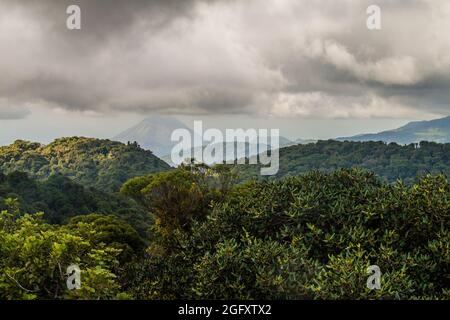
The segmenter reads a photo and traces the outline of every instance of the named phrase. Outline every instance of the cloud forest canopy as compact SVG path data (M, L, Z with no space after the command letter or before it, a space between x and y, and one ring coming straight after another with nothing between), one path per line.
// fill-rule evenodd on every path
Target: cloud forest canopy
M280 149L280 169L276 176L270 177L270 179L296 175L300 173L305 173L311 170L318 170L329 172L341 168L349 168L358 167L373 171L384 180L391 182L401 179L409 183L414 182L418 176L428 173L443 173L450 177L450 143L442 144L424 141L419 144L412 144L404 146L395 143L371 142L342 142L329 140L303 145L296 145ZM238 171L242 180L258 177L259 169L255 166L239 166Z
M149 228L152 221L152 216L139 205L132 200L118 194L109 193L103 192L91 187L86 187L73 181L69 178L59 175L53 175L44 180L38 180L30 178L27 173L21 172L12 172L6 175L0 172L0 210L4 210L9 208L11 204L7 199L14 199L15 206L22 212L44 212L43 219L47 222L53 224L63 224L68 223L70 219L76 216L85 215L92 213L117 216L131 224L139 233L144 236L148 234Z
M48 145L19 140L8 146L0 147L0 169L5 173L16 171L23 171L38 179L45 179L54 174L66 176L83 185L96 188L103 191L118 191L120 187L126 180L135 176L148 174L169 169L169 165L155 156L149 151L141 149L137 144L124 144L114 141L80 137L58 139Z
M41 220L41 215L25 215L12 207L0 213L0 298L5 299L177 299L426 299L450 299L448 287L450 186L444 175L426 175L413 185L383 183L373 173L359 170L341 170L328 174L318 172L272 181L254 181L232 186L228 168L181 167L170 171L132 179L122 189L123 193L136 199L157 215L149 247L144 251L142 242L130 226L114 217L94 215L73 218L66 226L50 225ZM84 284L81 290L68 291L59 269L77 261L82 271ZM365 285L367 266L377 263L383 271L383 284L380 290L368 290Z

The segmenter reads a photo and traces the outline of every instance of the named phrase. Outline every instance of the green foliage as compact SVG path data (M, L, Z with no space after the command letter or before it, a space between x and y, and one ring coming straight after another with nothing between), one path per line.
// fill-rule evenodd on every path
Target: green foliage
M19 216L17 212L13 213L3 210L0 214L0 299L57 299L68 298L91 299L114 299L120 292L120 288L113 271L118 265L117 257L122 250L107 246L103 243L92 241L83 235L88 234L94 234L96 231L92 224L84 224L82 233L75 229L62 226L49 225L43 222L41 214ZM73 264L77 264L81 270L82 290L69 291L66 285L66 268Z
M68 177L84 186L91 187L104 191L118 191L121 185L130 178L170 169L167 164L153 155L151 151L147 151L134 144L126 145L115 141L78 137L58 139L46 146L36 143L28 142L19 140L8 146L0 148L0 170L7 174L16 171L28 172L34 178L45 179L53 175L61 175Z
M115 248L120 250L119 262L125 263L131 260L137 255L142 254L142 252L145 247L145 242L139 235L136 230L124 221L115 216L94 214L91 214L83 216L78 216L71 219L69 224L65 227L81 235L95 245L104 244L110 247Z
M401 179L406 183L413 183L417 177L427 173L444 174L450 177L450 144L441 144L422 141L418 148L413 144L403 146L395 143L386 144L382 142L341 142L329 140L303 145L296 145L280 149L280 170L276 175L270 177L277 179L282 177L293 176L313 170L319 170L325 172L330 172L343 168L363 168L374 172L385 181L392 182ZM241 181L259 177L260 168L256 165L242 165L238 167Z
M68 223L71 217L88 214L93 212L105 215L115 215L125 220L138 230L141 235L146 236L152 219L142 206L141 206L134 201L119 194L105 193L92 188L84 187L68 178L60 175L56 176L50 176L47 180L39 181L30 178L27 173L17 172L11 172L10 174L4 175L0 173L0 210L8 209L3 200L10 198L18 200L18 208L23 212L44 212L44 220L53 224L59 224Z
M230 185L231 175L230 168L222 166L211 169L205 166L189 165L183 165L175 169L170 171L159 173L144 177L139 177L129 180L121 189L121 193L132 197L145 204L148 208L156 217L155 223L158 233L165 238L170 238L175 229L188 229L191 221L194 219L200 219L206 215L213 201L218 200L225 196L229 189Z
M78 185L67 177L55 176L43 181L36 181L19 172L0 174L0 193L4 204L0 216L0 299L307 299L450 299L450 231L450 186L447 176L440 174L426 174L413 183L409 180L390 183L378 178L373 172L357 169L342 169L332 172L314 171L281 179L251 180L235 185L235 175L230 166L187 165L165 172L132 178L121 187L121 195L103 193ZM69 291L66 286L66 267L72 264L80 265L83 286L78 290ZM369 290L366 286L369 265L378 265L382 271L381 290ZM137 228L142 225L139 212L143 213L156 218L150 237L143 240ZM330 143L327 148L348 147L351 155L352 145ZM19 142L18 147L24 149L42 147ZM48 212L31 215L23 213L41 208ZM43 221L57 219L66 225L54 225ZM432 154L443 160L447 155L434 150ZM395 152L391 159L400 157Z
M215 203L205 218L197 219L194 215L189 229L175 229L172 243L159 243L162 247L171 245L171 249L154 252L141 266L139 281L134 294L141 298L272 299L449 299L449 243L450 186L446 177L426 175L411 187L400 182L392 185L383 183L371 172L355 170L339 170L330 174L316 172L275 181L252 181L235 187L224 201ZM380 290L369 290L366 286L367 266L377 264L382 270L382 285Z
M267 239L263 240L247 235L237 241L233 239L227 239L216 244L213 252L207 252L196 262L194 267L195 275L192 287L192 294L197 298L212 299L293 299L313 298L306 288L310 283L314 273L318 268L318 264L310 259L304 259L302 250L295 247L288 248L279 242Z

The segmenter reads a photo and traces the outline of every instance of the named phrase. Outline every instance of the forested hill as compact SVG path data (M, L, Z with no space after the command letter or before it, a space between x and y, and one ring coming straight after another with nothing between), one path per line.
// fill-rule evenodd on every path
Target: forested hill
M417 176L426 173L443 173L450 177L450 143L442 144L431 142L421 142L419 146L413 144L402 146L395 143L388 144L381 142L342 142L329 140L305 145L296 145L280 149L280 168L276 176L270 178L278 178L286 176L293 176L313 170L328 172L341 168L359 167L373 171L385 181L393 182L398 179L402 179L406 182L413 182ZM241 165L238 169L241 181L258 176L260 171L258 166Z
M0 171L6 174L16 171L28 172L31 177L42 180L56 174L68 177L86 187L93 187L106 192L117 191L124 182L133 177L166 170L170 168L166 163L158 158L149 151L141 149L137 144L124 144L114 141L80 137L72 137L58 139L48 145L18 140L8 146L0 147Z
M136 229L141 235L145 235L152 220L149 214L137 203L119 194L104 193L93 188L84 187L68 178L58 175L54 175L43 181L37 181L29 177L26 173L20 172L15 172L5 175L0 172L0 210L8 209L10 206L15 207L22 212L30 213L43 212L45 221L54 224L63 224L68 222L72 217L80 215L85 215L93 213L107 215L114 215L126 221Z

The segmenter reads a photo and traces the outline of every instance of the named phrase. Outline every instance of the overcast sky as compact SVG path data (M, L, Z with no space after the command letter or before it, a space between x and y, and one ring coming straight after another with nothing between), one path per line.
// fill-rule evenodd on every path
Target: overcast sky
M280 127L288 137L323 138L393 128L410 120L435 118L450 115L450 0L373 0L369 1L291 0L221 0L212 1L132 0L124 1L102 0L69 1L53 0L0 0L0 144L19 138L46 141L59 136L71 134L110 137L150 114L173 114L185 120L206 118L212 126L227 126ZM382 30L371 31L366 28L366 9L372 3L381 7ZM81 30L67 30L66 25L66 7L77 3L81 9Z

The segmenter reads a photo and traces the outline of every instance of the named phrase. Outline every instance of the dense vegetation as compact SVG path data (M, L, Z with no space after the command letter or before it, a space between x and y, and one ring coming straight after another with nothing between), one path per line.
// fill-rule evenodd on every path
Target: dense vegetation
M260 180L258 166L215 166L191 165L169 170L167 165L137 145L85 138L66 138L57 140L48 146L21 141L0 149L0 234L0 299L224 299L347 299L450 299L450 225L450 145L422 142L419 147L375 142L352 142L320 141L315 144L291 146L280 150L280 172L274 177ZM82 289L70 291L66 285L66 267L76 263L81 269ZM366 285L368 265L378 265L382 272L381 290L369 290Z
M123 144L118 142L89 138L74 137L58 139L48 145L23 141L19 140L8 146L0 147L0 170L6 174L16 171L28 172L33 178L44 179L57 174L68 177L85 186L93 187L103 191L118 191L121 185L127 180L136 176L167 170L169 166L150 152L142 149L136 144Z
M66 177L59 175L54 175L45 180L37 181L29 177L28 174L21 172L15 172L5 175L0 172L0 210L5 210L7 207L4 201L9 198L16 199L21 212L44 212L43 220L52 224L63 224L69 222L71 217L93 213L109 215L115 215L123 219L129 223L143 235L147 234L149 226L152 222L152 218L146 210L134 201L119 194L107 193L99 191L93 188L83 186Z
M314 170L329 172L342 168L349 168L358 167L373 171L385 181L393 182L400 178L407 183L413 183L418 176L429 173L443 173L450 177L450 144L441 144L430 142L422 142L418 145L411 144L404 146L393 143L388 144L381 142L341 142L330 140L303 145L296 145L280 149L280 171L270 179L296 175ZM258 177L260 171L258 167L245 165L240 167L241 180L245 180Z
M398 182L389 185L369 171L343 169L330 173L315 171L303 175L271 181L251 181L241 184L233 184L235 177L228 167L183 166L177 169L131 179L120 189L123 194L133 198L155 216L147 247L130 225L117 217L101 215L90 215L72 218L67 225L49 225L38 215L23 215L14 200L7 200L8 210L1 212L0 220L0 298L122 298L157 299L192 298L337 299L358 298L393 299L449 299L450 232L450 186L446 176L426 174L413 184ZM77 263L81 269L82 290L66 290L64 270L71 263ZM374 263L382 269L381 290L368 290L366 268Z
M115 217L91 215L75 218L68 224L63 226L47 224L43 222L41 214L23 215L11 208L10 211L1 211L0 219L0 299L113 299L128 298L127 294L121 291L121 280L118 276L126 263L142 251L143 243L135 231L127 224ZM66 267L73 264L78 264L82 270L82 285L80 289L71 291L67 289L66 282L67 277Z

